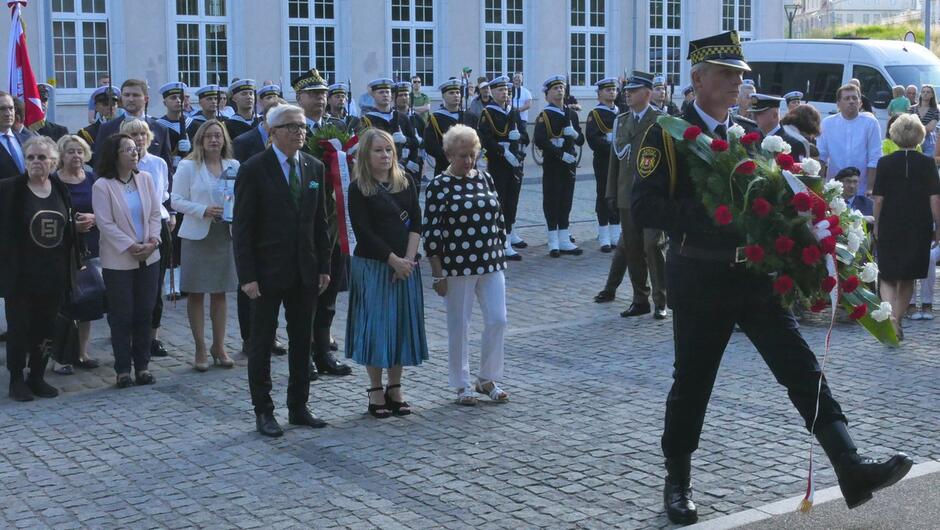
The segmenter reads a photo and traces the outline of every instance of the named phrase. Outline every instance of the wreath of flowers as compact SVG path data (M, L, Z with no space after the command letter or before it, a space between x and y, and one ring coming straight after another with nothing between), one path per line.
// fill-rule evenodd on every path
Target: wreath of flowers
M842 183L834 181L825 182L819 177L820 163L808 158L798 165L790 154L790 146L776 135L763 138L759 132L746 133L739 124L728 128L727 140L710 137L681 118L662 116L657 121L672 138L689 163L691 176L697 195L718 227L727 227L740 233L746 242L744 253L748 269L773 277L773 289L786 308L798 303L816 313L841 304L850 316L882 343L898 346L894 325L890 322L891 306L873 293L879 270L872 259L864 216L857 210L850 210L842 197Z

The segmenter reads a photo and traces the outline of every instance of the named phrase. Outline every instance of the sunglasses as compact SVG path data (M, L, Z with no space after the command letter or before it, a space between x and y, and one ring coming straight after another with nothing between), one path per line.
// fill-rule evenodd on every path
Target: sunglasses
M46 160L51 158L46 155L42 154L37 155L29 154L31 155L26 155L26 160L28 161L32 161L36 160L41 161L46 161Z

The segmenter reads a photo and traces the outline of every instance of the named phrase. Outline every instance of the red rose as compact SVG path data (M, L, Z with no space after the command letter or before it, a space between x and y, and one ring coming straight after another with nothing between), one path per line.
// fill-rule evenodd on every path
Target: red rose
M824 238L820 241L820 245L824 254L829 254L835 251L836 245L836 238L833 236L829 236Z
M778 255L786 255L791 251L794 246L794 240L786 236L782 235L775 240L775 249Z
M839 226L833 226L835 227L830 227L829 230L833 237L834 236L838 236L844 234L843 229Z
M740 174L745 175L749 175L753 174L756 169L756 164L751 160L746 160L741 163L736 167L735 171Z
M808 211L812 206L812 199L810 195L806 192L800 192L795 194L791 200L790 204L795 207L797 211L801 212Z
M854 307L849 317L854 320L859 320L867 314L867 305L863 303L858 305Z
M766 199L762 198L756 198L752 203L751 207L751 211L758 217L762 218L766 217L771 213L772 207L770 203Z
M755 263L759 263L762 262L765 256L765 252L763 248L759 245L755 245L757 244L745 247L744 251L747 261Z
M756 132L751 132L746 134L741 137L740 142L744 145L750 145L761 141L761 135Z
M794 160L792 156L788 154L784 153L778 153L775 158L778 165L782 170L791 170L794 163Z
M840 225L840 220L839 216L835 215L831 215L825 219L829 222L830 230L835 227L841 226Z
M825 219L828 210L828 206L826 202L821 198L813 194L812 199L812 204L811 208L815 223Z
M793 165L792 163L791 169L790 171L796 174L798 174L802 173L802 165L798 163L794 163Z
M684 139L690 141L694 141L702 132L701 128L697 126L692 125L685 130L683 134Z
M813 312L818 313L822 311L827 307L828 303L827 299L818 299L811 305L810 310Z
M831 292L834 287L836 286L837 282L835 278L831 276L827 276L821 283L821 289L825 292Z
M716 152L723 152L728 150L729 146L728 142L720 138L716 138L712 140L711 149Z
M714 214L714 218L717 224L722 226L727 225L732 222L732 215L730 209L724 205L720 205L715 209Z
M860 279L855 275L853 275L843 280L841 286L844 293L850 293L854 291L860 284Z
M787 275L780 275L773 283L773 289L775 293L782 295L792 290L794 284L792 279Z
M822 254L818 246L814 245L809 245L811 246L804 247L802 251L802 260L804 264L808 265L812 265L821 260Z

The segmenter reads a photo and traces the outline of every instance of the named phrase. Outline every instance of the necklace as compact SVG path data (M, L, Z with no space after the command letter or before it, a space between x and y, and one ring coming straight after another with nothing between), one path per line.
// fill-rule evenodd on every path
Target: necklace
M123 185L124 189L124 193L132 193L136 192L137 188L136 187L136 182L132 176L128 181L121 181Z

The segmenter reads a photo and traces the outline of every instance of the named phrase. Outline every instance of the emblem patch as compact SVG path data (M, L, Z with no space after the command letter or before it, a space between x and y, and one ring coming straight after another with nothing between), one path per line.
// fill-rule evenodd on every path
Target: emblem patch
M646 178L655 171L661 161L662 155L660 151L654 147L647 146L640 149L637 159L637 171L642 178Z

